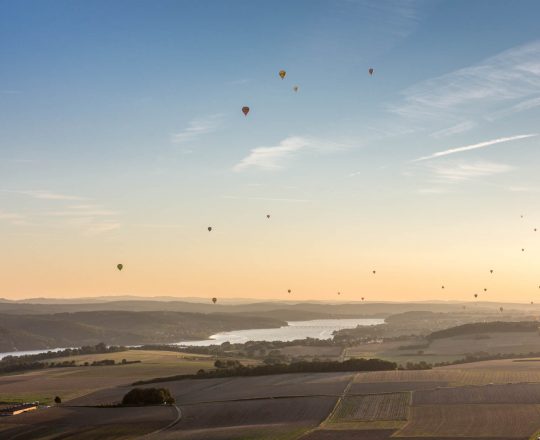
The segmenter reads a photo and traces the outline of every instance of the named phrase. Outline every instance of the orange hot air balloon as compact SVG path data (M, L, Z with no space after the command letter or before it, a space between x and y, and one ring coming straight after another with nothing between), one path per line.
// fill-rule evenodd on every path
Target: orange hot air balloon
M372 76L374 72L374 69L373 68L369 68L368 71L369 75Z
M245 107L242 107L242 111L245 116L247 116L250 110L251 109L247 106L243 106Z
M279 73L279 77L280 75L281 79L284 79L286 75L286 71L284 70L280 70Z

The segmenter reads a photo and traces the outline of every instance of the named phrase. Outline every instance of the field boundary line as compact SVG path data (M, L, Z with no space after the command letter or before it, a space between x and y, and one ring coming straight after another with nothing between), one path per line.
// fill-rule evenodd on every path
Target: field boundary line
M299 440L309 435L313 432L321 428L327 421L331 419L337 410L343 399L347 395L348 391L351 387L358 375L358 373L354 373L351 378L341 394L338 398L333 408L327 417L317 426L309 430L301 435L297 440Z
M177 417L170 423L166 426L157 430L139 437L141 439L146 439L165 431L168 430L173 427L181 421L182 415L181 409L176 405L173 405L176 410L177 414Z

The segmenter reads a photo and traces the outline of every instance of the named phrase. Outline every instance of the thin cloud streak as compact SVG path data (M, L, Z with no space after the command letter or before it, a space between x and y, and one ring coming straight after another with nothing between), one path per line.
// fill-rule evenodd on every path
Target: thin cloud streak
M436 158L458 153L478 149L485 148L494 145L507 142L529 138L534 137L539 135L537 134L526 134L520 135L500 138L492 140L450 149L434 153L428 156L423 156L412 161L417 162Z
M218 129L221 124L222 115L213 115L206 118L192 120L188 123L188 127L181 131L172 135L172 142L178 144L184 143L193 140L202 135L214 132Z
M291 136L284 139L277 145L268 147L264 146L255 148L250 150L249 154L233 167L233 171L240 172L250 168L258 168L266 170L275 170L283 168L285 162L295 157L299 152L308 150L313 151L315 150L324 153L329 153L345 149L349 147L347 144L315 138L299 136Z
M292 156L301 150L311 146L311 143L306 138L298 136L293 136L285 139L275 146L265 147L258 147L251 150L249 154L237 164L233 168L234 171L239 172L251 167L260 168L268 170L280 168L283 160Z
M527 44L512 48L468 67L462 68L438 77L426 80L406 89L402 93L402 100L387 107L390 112L411 121L416 121L423 124L437 122L452 123L459 125L465 115L472 119L485 114L481 119L489 121L510 113L527 110L538 106L538 90L540 90L540 39ZM523 102L516 103L517 99Z
M299 202L309 202L312 200L306 199L282 198L257 197L246 197L232 196L226 195L222 197L225 199L252 200L268 201Z
M474 121L464 121L453 126L443 129L436 131L430 135L435 138L440 138L449 136L462 133L472 129L477 125Z
M79 201L86 200L88 199L82 197L56 193L44 190L0 190L2 192L23 195L42 200L69 200L73 201L77 200Z
M460 182L480 177L486 177L513 171L515 168L511 165L490 162L478 161L480 162L468 163L446 164L434 164L430 165L431 172L436 176L438 180L446 182Z

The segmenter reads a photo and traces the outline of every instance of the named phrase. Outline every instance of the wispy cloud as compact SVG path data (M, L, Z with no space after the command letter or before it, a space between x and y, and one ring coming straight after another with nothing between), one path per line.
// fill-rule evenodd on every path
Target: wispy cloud
M414 160L414 162L422 161L436 158L458 153L477 149L484 148L494 145L502 143L524 139L532 137L537 136L537 134L526 134L522 135L518 135L509 137L504 137L500 138L464 146L451 148L446 150L437 152L430 155L421 157Z
M28 224L26 218L27 217L20 214L19 214L11 212L6 212L0 211L0 221L5 221L13 225L18 225L16 226L24 225Z
M465 132L474 128L477 124L472 121L464 121L457 124L447 128L439 130L430 135L435 138L440 138L449 136Z
M276 169L281 167L283 161L287 158L294 156L297 152L310 146L310 141L303 137L295 136L297 137L289 137L283 140L277 146L263 147L259 147L252 149L248 156L247 156L234 166L234 171L242 171L251 167L266 169Z
M219 114L212 115L205 118L195 119L189 122L187 127L181 131L172 135L172 142L180 144L193 140L202 135L214 132L218 129L222 122L223 117Z
M45 190L0 190L1 192L23 195L42 200L61 200L65 201L86 200L86 199L82 197L52 192Z
M122 227L121 223L117 222L98 222L94 223L91 223L85 228L84 233L87 235L97 235L113 231Z
M335 152L349 147L344 143L300 136L290 136L281 141L278 145L257 147L251 150L248 155L233 167L233 170L237 172L243 171L249 168L257 168L267 170L273 170L282 168L287 161L293 158L302 151L312 150L326 153Z
M540 40L502 52L495 56L486 59L479 63L420 83L402 92L402 101L389 107L390 111L403 117L425 121L442 120L459 122L467 114L472 120L479 114L485 114L506 108L510 105L515 105L514 109L518 111L537 104L535 99L540 97ZM527 100L521 105L514 103L518 100Z
M285 198L260 197L244 197L238 196L226 195L222 197L225 199L252 200L268 201L289 202L308 202L311 200L307 199Z
M514 167L506 164L480 161L481 162L467 163L443 164L432 164L428 167L438 180L449 182L458 182L480 177L485 177L509 172L515 169Z

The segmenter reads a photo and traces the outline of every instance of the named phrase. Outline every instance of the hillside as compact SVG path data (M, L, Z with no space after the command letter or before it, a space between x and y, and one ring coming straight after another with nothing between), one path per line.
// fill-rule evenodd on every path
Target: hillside
M277 319L227 314L198 314L160 311L150 312L108 311L95 311L93 312L61 313L45 315L20 315L4 314L0 315L0 351L26 350L59 347L69 347L95 344L101 342L117 345L131 345L151 343L170 343L192 339L204 339L215 332L255 328L269 328L282 326L286 323Z

